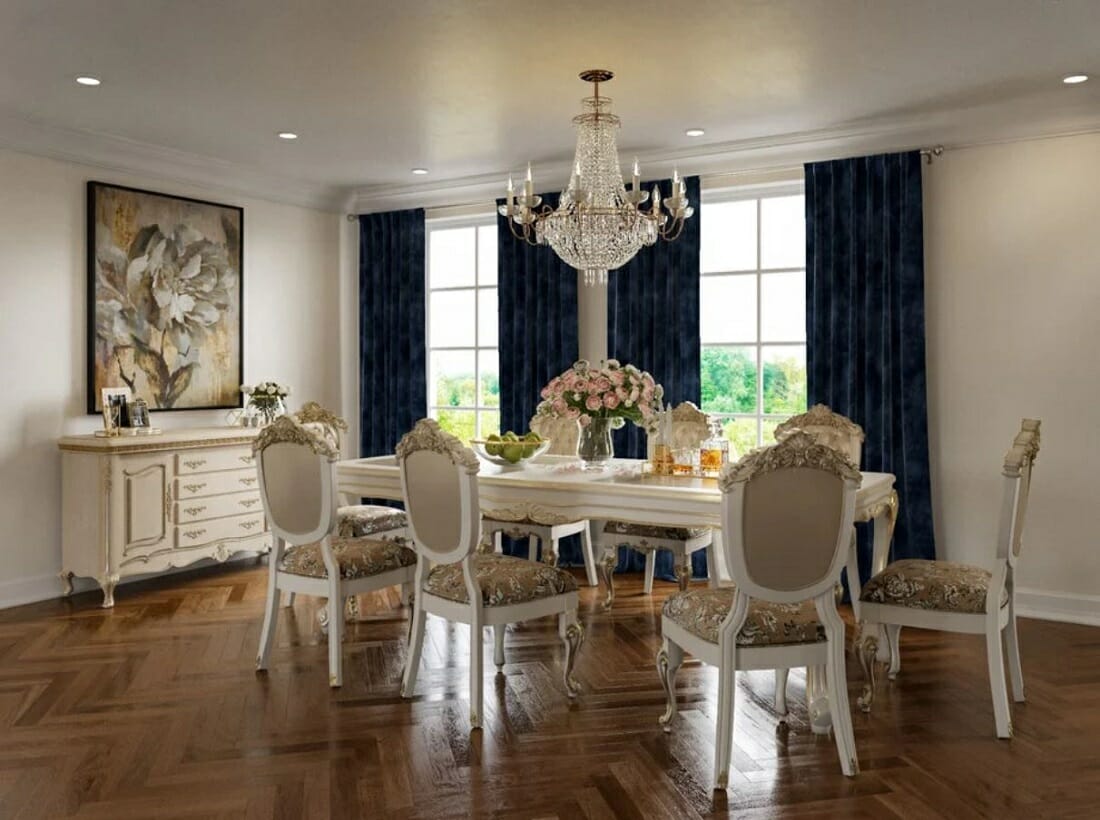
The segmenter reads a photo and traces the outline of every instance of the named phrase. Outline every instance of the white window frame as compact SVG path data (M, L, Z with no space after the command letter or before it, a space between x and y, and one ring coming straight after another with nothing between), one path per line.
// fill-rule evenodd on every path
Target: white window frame
M427 411L430 418L437 419L441 410L469 411L474 413L474 438L484 437L482 427L482 412L495 412L499 415L501 408L482 405L481 382L481 358L483 351L497 350L497 371L499 375L499 335L496 347L483 347L479 344L478 331L480 324L480 291L499 288L499 269L497 282L490 285L481 283L477 266L480 259L480 232L477 228L496 225L496 216L492 214L481 215L427 218L425 222L425 336L426 352L425 363L427 390ZM474 228L474 249L475 277L473 285L435 288L431 287L431 233L435 230L445 230L467 228ZM431 346L431 296L433 292L453 292L474 291L474 320L475 344L471 346ZM437 351L450 352L472 351L474 355L475 404L471 406L439 405L435 403L435 386L432 381L432 354Z
M701 209L711 204L751 200L756 200L756 267L752 269L733 271L720 270L704 272L700 269L700 279L715 276L750 276L754 278L756 298L756 339L751 342L709 343L701 341L701 347L720 348L756 348L756 413L728 413L708 412L708 416L719 419L753 419L756 424L757 447L766 443L763 438L764 422L769 421L780 422L792 416L786 414L764 413L763 347L800 347L808 350L808 339L797 341L762 341L762 276L768 274L805 272L805 266L793 268L761 268L762 212L761 201L765 199L802 195L806 192L802 180L778 183L707 190L701 192Z

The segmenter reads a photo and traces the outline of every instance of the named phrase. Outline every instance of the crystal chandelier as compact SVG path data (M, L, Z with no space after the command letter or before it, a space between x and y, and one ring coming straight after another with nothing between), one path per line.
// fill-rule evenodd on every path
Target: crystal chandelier
M608 271L619 268L635 256L642 246L654 245L658 238L674 241L695 211L689 204L683 180L674 171L672 196L663 200L656 185L651 194L640 188L639 165L634 161L631 191L627 191L620 171L615 133L621 120L609 111L611 98L599 96L599 84L613 78L611 70L585 70L579 78L594 85L593 96L582 99L583 111L572 120L579 130L571 178L556 210L544 205L535 193L530 164L522 193L517 196L511 177L508 182L506 203L497 209L507 220L513 236L532 244L549 244L564 262L583 272L586 285L606 284ZM649 209L640 207L649 200Z

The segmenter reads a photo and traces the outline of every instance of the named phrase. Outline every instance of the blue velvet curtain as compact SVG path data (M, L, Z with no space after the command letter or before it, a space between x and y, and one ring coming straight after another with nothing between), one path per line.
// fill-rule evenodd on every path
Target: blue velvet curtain
M665 405L674 405L684 401L700 402L700 182L697 176L685 177L686 193L697 213L685 223L682 234L673 242L659 240L655 245L641 250L632 261L608 276L608 356L648 371L665 389ZM629 424L614 434L616 457L646 458L646 434L641 428ZM632 571L644 568L644 556L629 550L621 550L618 571ZM671 553L659 552L656 570L661 577L674 580ZM700 551L693 558L693 571L696 576L706 576L706 555ZM662 180L658 183L663 198L672 194L672 180ZM650 191L655 183L646 183L643 187Z
M894 536L894 558L935 558L930 486L927 424L921 156L914 151L809 164L805 168L808 372L809 403L824 403L862 425L867 435L863 450L863 469L894 473L901 511ZM867 532L860 532L860 568L870 567L870 542Z
M425 213L423 209L360 215L359 273L360 393L360 456L367 457L392 453L400 437L425 415L427 406L425 298Z
M513 236L504 217L498 217L498 265L499 345L501 408L501 430L526 431L540 399L540 390L555 376L567 369L578 357L577 272L561 260L549 246L533 246ZM557 208L558 193L542 194L543 202Z
M501 431L525 432L540 400L540 390L555 376L567 369L579 356L576 270L564 263L549 246L533 246L513 236L504 217L498 217L498 262L499 352L501 403ZM576 565L583 563L579 538L575 536L561 541L559 555L561 564ZM504 538L505 553L526 556L526 543ZM557 193L541 194L544 203L556 209L559 199Z

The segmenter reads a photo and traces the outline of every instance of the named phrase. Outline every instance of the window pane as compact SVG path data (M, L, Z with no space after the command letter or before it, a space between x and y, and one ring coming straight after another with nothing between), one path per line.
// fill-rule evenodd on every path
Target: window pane
M745 200L741 201L707 204L701 208L700 265L703 273L714 272L752 270L756 268L757 224L757 200Z
M761 341L804 341L806 337L805 275L803 271L788 273L761 274Z
M475 411L441 409L437 411L437 418L441 427L446 431L457 437L465 443L475 437L475 431L476 415Z
M800 268L805 266L805 214L804 197L799 194L794 196L767 198L761 200L761 268Z
M479 414L481 427L479 435L482 438L487 438L490 434L500 434L500 415L498 411L481 411Z
M495 285L497 281L497 228L495 224L477 227L478 255L478 282L482 285Z
M478 406L485 407L500 407L499 355L498 350L494 349L483 349L478 352L479 359L480 385L480 402Z
M478 345L482 347L496 347L498 343L498 292L496 288L487 288L478 290Z
M757 333L756 280L755 275L708 276L701 279L700 298L701 309L700 326L700 335L702 343L755 342Z
M730 458L733 462L757 447L757 430L758 420L753 418L724 419L723 426L724 433L731 446Z
M782 421L778 419L763 419L762 424L763 445L775 444L775 430Z
M429 292L430 314L429 323L431 347L474 347L476 343L475 336L474 306L475 290L469 290Z
M429 257L430 287L435 288L475 285L475 227L440 230L430 230L429 235Z
M706 413L756 413L757 379L756 353L754 347L703 347L701 354L701 386L702 408Z
M430 359L429 403L433 405L475 407L475 353L471 351L432 351Z
M762 347L763 371L763 413L770 414L792 415L805 412L807 399L806 353L805 346Z

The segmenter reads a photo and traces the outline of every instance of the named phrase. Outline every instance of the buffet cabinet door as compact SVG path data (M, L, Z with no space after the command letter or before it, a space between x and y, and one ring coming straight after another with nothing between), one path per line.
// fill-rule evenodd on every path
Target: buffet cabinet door
M170 453L145 456L137 455L120 457L118 465L118 484L111 500L112 516L121 526L116 531L111 543L121 546L122 558L130 558L135 555L147 554L168 545L170 539L169 516L171 506L172 460Z

